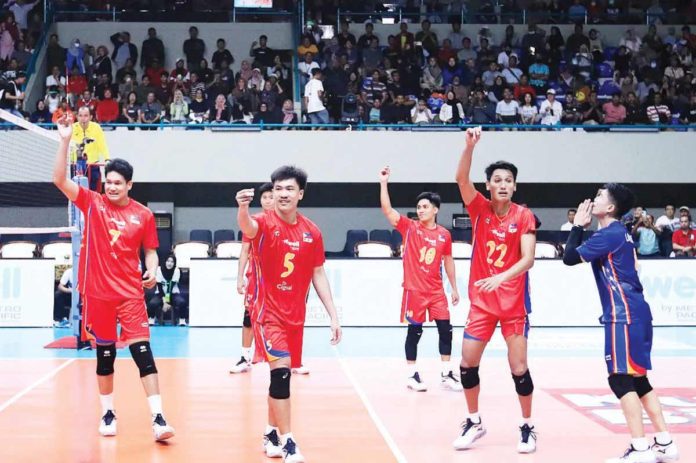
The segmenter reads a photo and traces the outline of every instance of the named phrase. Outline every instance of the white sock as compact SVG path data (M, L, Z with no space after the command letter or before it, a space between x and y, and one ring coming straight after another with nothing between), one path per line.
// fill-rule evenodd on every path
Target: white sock
M152 415L163 414L162 407L162 402L161 395L157 394L158 395L152 395L147 397L148 402L151 410Z
M284 446L289 438L294 440L292 433L288 433L280 436L281 444Z
M250 360L251 356L251 347L247 348L244 348L244 346L241 350L241 355L244 359L249 360Z
M530 427L532 426L531 421L531 417L527 418L525 418L523 417L520 422L520 427L525 425L525 424L530 426Z
M278 432L278 428L270 425L271 424L267 425L266 424L266 428L264 434L266 435L270 433L275 430L277 432Z
M631 443L634 449L638 451L645 451L649 449L649 445L648 440L644 437L640 437L642 438L633 438L631 439Z
M669 432L659 432L655 434L655 436L656 442L661 445L668 445L673 441Z
M441 372L443 376L447 376L452 370L450 361L445 361L443 360L441 364Z
M114 410L113 399L113 393L105 395L100 395L100 399L103 415L104 413L105 415L108 410Z
M408 366L408 376L410 377L418 373L418 368L415 363L409 363Z
M471 421L477 424L481 422L480 414L477 412L475 413L470 413L468 414L468 418L472 420Z

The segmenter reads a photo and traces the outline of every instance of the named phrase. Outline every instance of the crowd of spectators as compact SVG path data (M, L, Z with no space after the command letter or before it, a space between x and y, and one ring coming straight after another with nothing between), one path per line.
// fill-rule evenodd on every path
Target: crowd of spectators
M267 37L263 35L251 44L248 59L242 59L236 72L232 69L235 59L227 48L225 38L218 38L210 61L205 58L209 45L198 37L198 29L192 26L189 30L189 37L181 43L182 56L176 59L175 67L170 70L164 69L165 47L155 28L149 28L147 37L138 48L127 31L111 35L111 46L83 44L77 37L64 48L56 34L50 36L47 46L47 68L50 72L45 81L46 95L31 111L17 103L13 108L35 122L52 122L67 112L74 112L87 105L98 123L137 123L155 126L164 123L297 123L297 117L292 118L294 108L292 100L292 73L288 65L283 62L281 54L268 46ZM167 49L174 49L169 43Z
M623 219L627 229L633 237L638 256L642 258L659 257L668 257L687 258L696 256L696 225L693 221L689 207L684 205L676 209L674 205L669 204L664 207L662 215L657 219L646 208L639 206L635 208Z
M385 44L374 32L374 26L367 22L358 37L346 21L329 41L322 38L323 31L317 26L307 28L298 48L300 82L307 86L315 69L320 69L323 86L322 98L331 122L398 123L492 124L496 123L556 125L637 124L696 124L696 81L692 56L696 51L696 37L688 26L670 29L661 37L654 26L641 38L629 27L618 43L606 43L598 30L577 24L572 34L565 38L556 25L546 31L534 24L527 25L525 34L520 34L521 26L508 25L503 38L495 38L489 28L483 26L477 34L465 35L458 21L453 22L447 36L440 37L432 30L430 21L424 20L415 33L410 31L411 24L402 22L398 34L387 36Z

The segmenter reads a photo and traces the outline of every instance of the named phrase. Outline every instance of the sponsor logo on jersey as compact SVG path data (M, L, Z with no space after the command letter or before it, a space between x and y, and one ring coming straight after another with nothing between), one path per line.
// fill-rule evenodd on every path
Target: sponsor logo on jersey
M487 217L485 220L485 222L487 225L490 224L490 217Z
M312 236L310 232L303 232L303 242L310 243L314 242Z
M299 250L300 244L298 241L291 241L287 239L284 239L283 242L285 244L294 250Z
M278 290L287 292L288 291L292 291L293 287L290 285L289 285L284 281L276 286Z
M506 235L505 231L500 231L492 228L491 233L494 235L498 238L505 241Z
M127 222L118 220L112 217L109 220L109 222L116 224L117 228L119 229L123 229L126 227L126 223Z
M425 236L424 241L425 241L429 244L433 246L435 246L437 245L437 241L433 239L426 237Z
M280 236L280 232L279 230L275 230L273 234L276 237Z
M446 240L444 236L442 235L438 235L438 241L443 242L443 243L447 241Z

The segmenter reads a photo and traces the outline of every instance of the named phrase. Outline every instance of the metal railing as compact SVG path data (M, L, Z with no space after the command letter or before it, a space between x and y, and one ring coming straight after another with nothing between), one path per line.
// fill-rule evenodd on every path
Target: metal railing
M229 9L192 11L167 9L163 10L139 10L135 11L119 9L115 7L107 10L91 10L85 11L77 10L61 10L55 11L55 21L70 22L98 21L121 22L178 22L182 21L199 22L292 22L297 15L294 11L264 9L237 8L233 6Z

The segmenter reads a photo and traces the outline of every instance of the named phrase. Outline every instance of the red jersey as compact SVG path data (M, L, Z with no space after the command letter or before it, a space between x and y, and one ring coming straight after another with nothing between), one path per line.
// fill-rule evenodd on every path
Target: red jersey
M696 245L696 232L690 229L686 232L680 229L673 232L672 239L673 244L676 244L683 247L692 247Z
M312 222L301 214L297 214L297 221L294 225L286 223L274 212L254 216L259 226L258 233L252 241L252 253L256 275L256 283L259 290L259 299L257 303L257 322L263 323L271 319L290 325L303 325L305 320L306 302L313 273L315 268L323 265L325 260L323 240L319 228Z
M473 249L469 285L469 297L472 305L493 313L513 310L530 312L527 272L523 273L499 286L497 290L486 294L473 285L476 281L496 275L507 270L521 259L521 235L536 232L535 220L531 210L513 203L505 217L499 218L492 209L491 202L478 191L472 203L466 205L471 218L472 226Z
M452 243L450 231L439 225L432 229L425 228L420 222L409 219L405 216L401 216L395 228L402 234L404 247L403 256L404 278L403 289L431 293L444 291L442 279L442 261L445 256L452 256Z
M145 206L131 199L126 206L120 207L113 205L105 196L81 187L75 205L84 213L85 222L79 261L78 289L81 294L104 300L144 299L140 266L140 248L156 249L159 245L153 213Z

